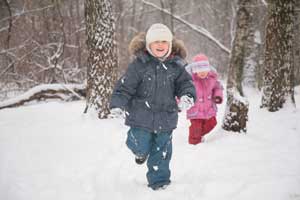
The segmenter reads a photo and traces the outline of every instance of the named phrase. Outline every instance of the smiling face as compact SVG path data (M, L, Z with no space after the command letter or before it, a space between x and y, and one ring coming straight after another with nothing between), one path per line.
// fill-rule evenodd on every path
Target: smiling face
M169 50L169 46L170 46L168 41L157 41L150 43L149 46L152 53L155 57L161 58L165 56L168 52Z
M204 71L202 72L198 72L196 73L199 78L203 79L207 77L208 73L208 71Z

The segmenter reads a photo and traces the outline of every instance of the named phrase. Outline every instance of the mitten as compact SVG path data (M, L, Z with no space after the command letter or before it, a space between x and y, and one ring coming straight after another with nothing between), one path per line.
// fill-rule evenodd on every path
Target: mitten
M185 95L180 98L180 102L179 102L178 106L181 111L190 109L193 105L194 103L193 98L190 97L186 95Z
M222 102L222 98L218 96L214 97L214 102L217 104L221 104Z
M109 113L108 118L125 118L125 114L124 110L123 110L120 108L112 108L110 111L110 115Z

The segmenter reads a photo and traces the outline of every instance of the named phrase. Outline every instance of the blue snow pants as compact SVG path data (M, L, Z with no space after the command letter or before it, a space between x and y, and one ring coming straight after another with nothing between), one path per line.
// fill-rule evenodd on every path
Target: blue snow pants
M151 132L138 128L130 128L127 134L127 139L126 143L129 149L137 156L148 156L147 164L148 170L147 174L148 186L152 188L156 188L158 186L166 185L170 183L170 178L171 172L170 174L169 164L171 159L172 153L172 132L165 132L155 133Z

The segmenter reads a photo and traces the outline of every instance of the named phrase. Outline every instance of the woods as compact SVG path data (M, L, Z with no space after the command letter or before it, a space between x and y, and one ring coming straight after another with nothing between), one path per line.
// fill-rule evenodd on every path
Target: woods
M300 199L300 161L297 156L300 152L300 0L85 0L0 0L0 199L7 200L107 200L135 200L146 199L198 200L204 199L239 200L256 199L271 200Z
M183 3L178 0L147 0L139 1L133 0L127 1L69 0L63 1L55 0L35 1L19 0L13 1L1 0L0 8L0 101L6 101L27 91L31 88L43 84L86 84L87 104L86 110L92 107L98 111L99 118L105 118L109 112L108 107L108 102L115 80L123 73L131 59L127 49L129 42L136 33L145 31L153 22L160 22L169 26L175 36L184 41L188 50L187 62L200 51L208 55L212 64L217 70L226 84L227 106L223 124L223 128L230 131L243 132L247 130L247 114L249 107L244 89L250 87L262 92L261 107L273 112L281 109L285 103L290 101L294 103L294 87L300 85L300 72L299 68L300 50L299 40L300 36L299 13L300 8L299 1L291 0L286 0L216 1L194 0Z

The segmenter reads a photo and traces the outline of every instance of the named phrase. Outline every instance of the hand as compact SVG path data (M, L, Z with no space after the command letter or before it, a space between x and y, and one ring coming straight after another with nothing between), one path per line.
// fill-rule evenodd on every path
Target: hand
M217 104L221 104L222 102L222 98L218 96L214 97L214 102Z
M109 113L108 118L116 118L118 119L123 118L123 119L125 118L125 114L124 110L123 110L120 108L112 108L110 111L110 115Z
M190 109L194 104L193 98L190 97L186 95L185 95L181 97L179 102L178 106L181 111Z

